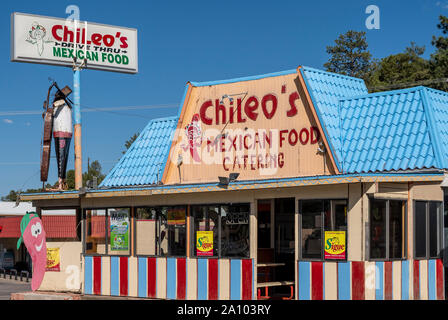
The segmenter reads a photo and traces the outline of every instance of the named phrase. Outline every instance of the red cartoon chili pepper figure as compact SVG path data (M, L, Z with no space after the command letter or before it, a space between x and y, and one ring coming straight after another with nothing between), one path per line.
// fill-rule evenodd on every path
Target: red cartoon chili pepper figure
M201 160L200 155L198 151L198 148L200 149L202 141L202 133L199 121L199 116L198 114L194 114L193 116L190 124L186 126L185 131L189 144L190 153L195 162L200 162Z
M37 290L41 284L45 274L47 258L46 235L42 222L38 215L34 212L30 212L23 217L20 224L21 232L22 234L17 243L17 250L19 249L23 238L23 241L32 259L33 268L31 286L33 291Z

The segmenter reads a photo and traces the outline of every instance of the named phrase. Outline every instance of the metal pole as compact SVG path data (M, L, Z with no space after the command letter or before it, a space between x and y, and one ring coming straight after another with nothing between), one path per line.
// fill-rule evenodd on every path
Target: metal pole
M74 74L73 78L74 84L74 104L73 108L74 120L74 138L75 160L75 189L78 190L82 187L82 159L81 136L81 123L80 100L80 68L76 65L73 70L74 70Z

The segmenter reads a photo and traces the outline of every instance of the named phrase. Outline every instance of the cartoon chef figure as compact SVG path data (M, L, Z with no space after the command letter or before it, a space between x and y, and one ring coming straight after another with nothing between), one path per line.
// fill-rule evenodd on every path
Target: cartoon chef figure
M34 212L27 212L22 219L20 224L21 236L17 243L17 250L19 250L22 240L22 238L31 257L33 266L32 275L31 287L33 291L37 290L40 286L45 275L47 258L46 235L42 222L38 215Z
M46 39L47 33L45 27L37 22L33 22L31 28L28 33L26 41L36 46L39 56L42 56L44 49L44 43L51 43L52 41Z

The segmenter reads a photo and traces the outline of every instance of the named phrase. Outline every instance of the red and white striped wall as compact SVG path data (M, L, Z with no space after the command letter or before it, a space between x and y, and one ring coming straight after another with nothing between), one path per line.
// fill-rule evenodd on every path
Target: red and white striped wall
M255 285L254 280L255 268L253 259L205 259L142 257L89 256L88 256L84 256L84 293L97 295L130 296L149 298L191 300L246 300L255 299Z
M444 271L441 259L433 260L413 260L378 262L351 261L345 262L315 262L297 261L297 278L296 295L299 300L419 300L444 300Z
M256 299L255 280L256 272L253 259L207 259L101 256L84 256L84 293L98 295L129 296L149 298L193 300L245 300ZM444 269L441 259L434 260L418 260L363 262L359 261L337 262L315 262L297 261L297 274L296 297L301 300L444 300Z

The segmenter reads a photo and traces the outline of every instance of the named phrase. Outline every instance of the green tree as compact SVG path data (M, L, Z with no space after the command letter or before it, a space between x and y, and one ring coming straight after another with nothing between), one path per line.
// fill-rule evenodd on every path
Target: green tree
M444 36L432 36L432 44L436 50L431 56L430 62L431 72L434 82L431 87L441 90L448 91L448 83L445 78L448 78L448 37ZM442 33L444 35L448 34L448 17L442 16L442 14L439 18L439 22L437 27Z
M126 148L123 152L122 150L122 154L125 154L127 150L131 147L132 143L136 140L139 135L138 131L137 133L136 133L128 139L125 143L125 148Z
M330 56L329 62L323 64L327 71L360 78L364 78L369 74L371 66L371 53L367 50L368 46L366 38L366 32L361 32L350 30L340 36L335 41L335 46L327 46L326 51Z
M93 176L97 177L97 181L98 185L104 180L105 176L106 175L102 173L102 169L101 165L98 160L96 160L91 163L88 160L88 169L82 174L83 186L84 187L86 187L87 183L88 180L93 182ZM72 169L66 172L66 181L68 189L69 190L74 190L75 188L75 171Z
M66 171L66 180L67 186L69 190L74 190L75 188L75 170L73 169Z
M0 199L3 201L16 201L17 197L17 192L14 190L10 190L9 194L5 196L4 196Z
M406 48L404 52L388 56L382 59L373 66L371 71L366 80L366 84L372 92L397 89L423 84L425 80L431 79L430 62L422 57L425 51L425 47L418 46L412 41L410 46Z
M94 176L95 177L97 178L97 182L98 186L104 179L105 175L101 173L102 168L99 162L100 161L95 160L91 164L89 160L88 167L88 171L83 173L83 186L86 186L87 181L93 181Z
M14 190L10 190L9 194L5 196L1 197L1 201L16 201L18 196L23 193L37 193L42 192L42 189L38 188L39 189L28 189L22 192L23 191L17 190L19 191ZM51 185L47 183L45 188L49 188L53 187Z

